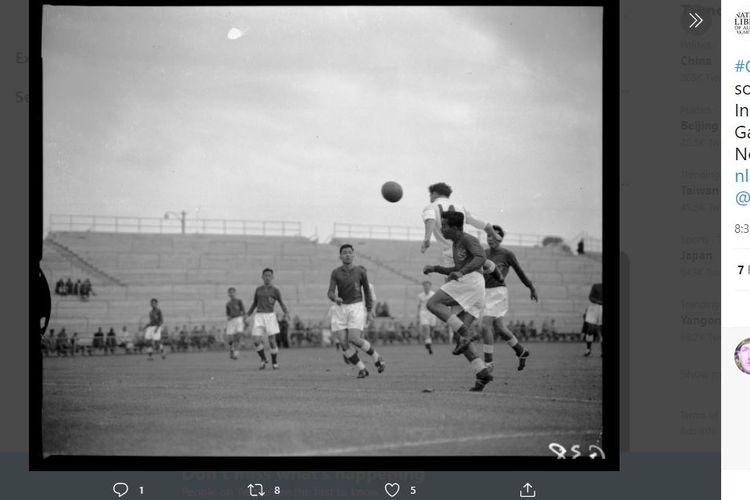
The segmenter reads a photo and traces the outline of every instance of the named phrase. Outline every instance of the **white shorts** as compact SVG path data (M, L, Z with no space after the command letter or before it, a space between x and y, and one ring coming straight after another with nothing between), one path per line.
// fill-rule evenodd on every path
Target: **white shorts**
M466 312L476 318L480 317L484 303L484 299L485 291L484 286L485 282L482 274L475 271L461 277L459 280L448 281L439 288L456 301L462 308Z
M280 331L277 318L275 313L255 313L254 317L254 321L252 329L252 336L261 336L264 334L273 335L279 333Z
M229 335L239 334L243 333L244 329L244 317L242 316L232 318L227 321L226 330L226 334Z
M435 315L425 308L426 309L420 310L419 317L419 326L425 326L436 327L438 319Z
M331 320L331 328L333 332L349 329L363 330L366 323L366 310L363 301L350 304L343 304L335 306Z
M585 322L599 326L603 325L602 324L602 305L591 303L587 308L585 316Z
M497 287L485 289L485 306L482 315L484 317L502 318L506 315L509 309L508 290L506 286L499 286Z
M147 326L145 330L145 335L144 337L146 341L150 340L159 341L161 340L162 328L161 326L157 327L158 326Z

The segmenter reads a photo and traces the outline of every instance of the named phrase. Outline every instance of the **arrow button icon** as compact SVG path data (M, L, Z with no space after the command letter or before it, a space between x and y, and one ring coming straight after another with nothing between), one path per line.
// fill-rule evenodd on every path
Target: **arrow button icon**
M703 20L698 13L694 13L690 12L689 14L692 20L692 22L689 27L690 28L696 28L702 24Z
M532 485L528 482L523 485L523 486L520 491L519 496L521 498L535 498L536 496L536 492Z
M246 487L249 489L249 493L251 497L255 497L259 496L262 497L265 495L265 491L263 489L263 485L259 483L255 483L257 484L250 484Z

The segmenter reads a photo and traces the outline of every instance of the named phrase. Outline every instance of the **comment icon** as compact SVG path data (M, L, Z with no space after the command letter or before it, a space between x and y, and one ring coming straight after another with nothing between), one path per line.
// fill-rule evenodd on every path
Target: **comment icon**
M120 498L127 494L127 493L129 489L127 484L122 482L118 482L113 485L113 490L116 495Z

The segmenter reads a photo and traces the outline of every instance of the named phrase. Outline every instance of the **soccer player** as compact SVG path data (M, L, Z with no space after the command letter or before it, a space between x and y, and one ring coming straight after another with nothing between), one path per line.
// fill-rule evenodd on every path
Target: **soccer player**
M508 291L504 281L511 267L512 267L521 281L530 291L530 300L539 301L535 288L522 269L514 253L510 250L500 246L505 235L503 229L498 225L493 225L493 229L500 239L487 235L487 242L489 247L486 251L486 257L496 265L502 278L498 279L494 274L485 274L485 308L483 312L481 326L484 343L483 347L485 362L490 372L493 370L494 337L496 333L514 350L519 362L517 369L522 371L530 354L528 350L521 345L511 330L503 324L503 319L508 311L509 306Z
M258 354L262 361L260 371L266 368L267 360L264 350L263 336L267 336L272 360L272 366L274 370L278 369L278 348L275 335L280 332L278 321L274 311L275 303L278 302L286 318L288 319L288 309L282 300L280 290L272 284L274 273L272 269L266 267L262 272L263 285L256 288L253 302L247 314L249 318L257 308L253 323L252 335Z
M600 339L600 343L603 343L602 334L602 328L603 320L602 316L603 310L602 303L603 305L602 283L592 285L589 296L590 303L584 315L584 321L583 332L585 336L585 340L587 349L583 356L587 357L591 355L591 351L592 343L597 335Z
M432 346L432 335L433 331L437 325L437 317L427 309L427 302L436 293L431 289L432 285L428 279L422 282L423 292L418 294L417 320L418 322L420 335L424 338L424 345L429 354L433 355Z
M331 327L334 335L338 335L346 358L352 364L358 368L357 378L364 378L370 375L357 353L354 346L365 352L372 357L379 373L384 371L385 365L380 355L374 350L369 342L362 338L362 332L367 322L373 319L372 307L373 303L366 271L361 267L353 265L354 255L353 245L348 244L342 244L339 249L340 259L343 265L332 270L327 297L336 304L332 316ZM363 307L363 295L365 303Z
M440 265L446 267L454 267L452 244L442 232L441 216L444 212L455 211L463 214L464 222L484 231L490 236L497 237L491 224L474 217L461 205L453 202L449 199L452 193L452 187L442 182L428 186L430 203L423 209L422 216L425 231L421 249L422 254L428 249L431 243L431 238L434 234L436 241L442 245L442 253Z
M427 302L427 309L451 327L457 336L457 344L453 351L454 356L463 354L470 363L474 371L476 379L475 384L470 390L480 393L493 378L484 362L475 352L468 334L468 330L473 320L479 317L484 304L484 279L481 271L486 259L485 254L478 239L463 232L464 215L460 212L447 211L442 214L442 234L448 239L452 241L453 259L456 264L452 267L426 265L423 269L424 274L435 272L449 276L448 280ZM498 269L488 260L488 268L499 275ZM457 315L450 309L455 306L461 309Z
M226 314L227 318L226 331L227 340L230 350L230 359L234 360L238 359L239 345L240 336L244 330L244 324L245 308L242 300L236 297L236 289L232 286L228 291L229 300L226 305Z
M162 311L158 307L158 300L154 298L150 299L151 310L149 313L149 322L145 329L145 333L144 338L147 345L148 360L153 360L152 356L155 348L157 348L161 354L162 359L166 359L166 353L163 345L161 342L163 319Z
M462 213L464 218L464 222L484 231L490 236L497 237L490 223L485 222L472 216L464 206L451 201L452 188L445 183L439 182L428 187L430 203L423 209L422 216L425 231L421 249L422 254L431 246L431 236L435 237L436 241L442 245L442 252L439 264L444 267L454 267L452 244L442 233L441 217L444 212L451 211ZM451 326L446 325L450 341L453 336L453 330Z

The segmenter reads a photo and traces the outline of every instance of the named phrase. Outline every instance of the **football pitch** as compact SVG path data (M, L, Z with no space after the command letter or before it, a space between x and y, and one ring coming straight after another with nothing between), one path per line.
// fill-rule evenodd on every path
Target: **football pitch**
M583 357L584 347L581 343L528 343L531 354L525 371L516 371L516 357L503 342L495 345L495 378L482 393L469 392L474 377L465 358L451 355L452 345L437 344L431 357L420 344L375 346L386 362L386 372L378 374L368 356L360 354L371 376L357 380L356 370L344 364L340 351L330 348L282 349L279 354L280 370L258 370L260 360L253 351L242 351L239 360L230 360L227 351L173 353L147 361L145 354L43 359L42 449L45 455L242 456L308 456L517 455L550 456L549 443L597 444L602 420L602 361L597 344L591 358Z

